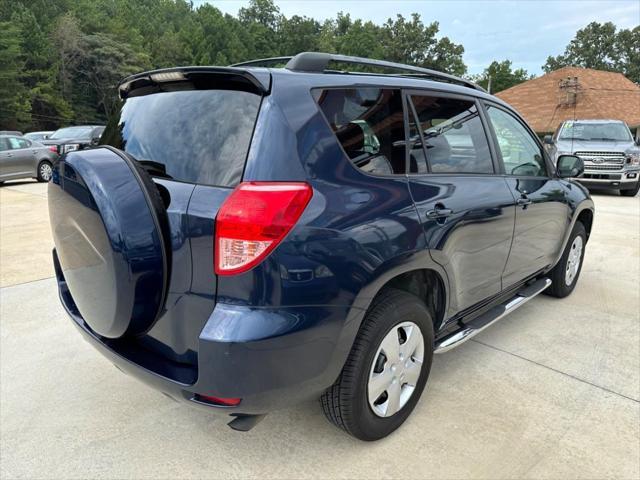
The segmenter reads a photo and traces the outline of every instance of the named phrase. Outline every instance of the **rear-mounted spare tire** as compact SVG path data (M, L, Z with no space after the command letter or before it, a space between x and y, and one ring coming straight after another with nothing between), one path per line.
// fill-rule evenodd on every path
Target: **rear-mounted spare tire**
M171 252L167 213L162 199L153 181L145 170L127 154L117 149L107 147L69 153L54 165L53 179L49 186L49 211L57 255L64 279L78 311L88 326L100 336L113 338L144 333L151 328L163 310L170 276Z

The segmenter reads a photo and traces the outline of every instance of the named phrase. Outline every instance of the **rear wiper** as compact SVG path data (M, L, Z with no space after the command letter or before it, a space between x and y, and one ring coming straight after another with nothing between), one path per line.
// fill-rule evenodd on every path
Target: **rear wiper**
M141 160L135 159L150 175L162 178L173 179L173 177L166 173L166 167L164 164L150 160Z

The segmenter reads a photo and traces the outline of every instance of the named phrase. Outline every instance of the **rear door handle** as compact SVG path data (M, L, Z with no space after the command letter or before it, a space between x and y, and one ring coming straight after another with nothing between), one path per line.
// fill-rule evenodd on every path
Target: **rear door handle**
M532 200L525 195L522 196L516 200L517 205L525 207L531 204L532 202Z
M433 209L426 212L426 214L427 218L434 219L445 218L453 214L453 211L450 209L437 207Z

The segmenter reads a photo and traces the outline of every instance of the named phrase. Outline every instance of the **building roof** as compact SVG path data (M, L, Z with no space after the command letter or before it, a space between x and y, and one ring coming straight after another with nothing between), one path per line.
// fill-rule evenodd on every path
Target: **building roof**
M539 133L554 131L562 121L578 119L617 119L625 121L630 127L640 126L640 87L619 73L574 67L565 67L520 84L498 93L495 95L516 108L534 130Z

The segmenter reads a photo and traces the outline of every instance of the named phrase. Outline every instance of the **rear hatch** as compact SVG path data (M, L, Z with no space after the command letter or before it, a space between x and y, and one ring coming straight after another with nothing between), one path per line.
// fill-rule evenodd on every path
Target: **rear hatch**
M125 80L120 88L123 104L118 115L111 119L101 139L102 147L67 154L57 163L49 190L49 207L55 246L54 258L63 303L74 318L113 349L148 369L179 382L189 384L196 382L198 337L216 303L216 277L214 271L214 224L218 209L241 179L262 98L268 92L270 79L267 70L249 72L241 69L186 68L145 73Z

